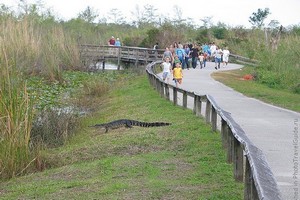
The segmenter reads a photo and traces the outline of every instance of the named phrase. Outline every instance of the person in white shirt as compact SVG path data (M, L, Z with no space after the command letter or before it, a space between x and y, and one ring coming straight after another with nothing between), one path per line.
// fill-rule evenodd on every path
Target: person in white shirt
M210 60L214 61L217 47L213 41L212 44L210 46L210 58L211 56Z
M166 81L166 79L168 84L169 82L170 76L171 74L172 66L170 62L170 57L165 57L165 63L164 61L161 65L163 66L163 73L162 78L163 76L163 81Z
M224 51L223 49L223 67L225 67L225 64L227 66L229 60L230 50L229 52L228 47L225 47Z
M221 49L217 47L215 53L215 67L216 71L218 69L220 69L220 65L222 57L222 49Z

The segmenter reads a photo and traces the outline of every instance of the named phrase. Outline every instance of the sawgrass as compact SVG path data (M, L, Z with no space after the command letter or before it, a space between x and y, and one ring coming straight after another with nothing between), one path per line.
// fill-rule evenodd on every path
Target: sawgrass
M93 115L83 120L81 131L63 146L43 152L48 169L42 172L12 179L7 182L0 183L1 193L0 199L243 199L243 184L234 181L232 165L226 163L226 155L221 143L221 138L219 133L212 132L210 127L202 119L195 116L191 110L185 110L159 97L158 93L150 87L147 79L143 76L135 76L129 80L123 80L122 86L110 91L109 95L95 98L97 109ZM116 120L121 118L125 118L151 122L155 121L172 122L172 126L146 128L136 127L129 129L122 128L110 131L106 134L100 129L89 128L88 125Z

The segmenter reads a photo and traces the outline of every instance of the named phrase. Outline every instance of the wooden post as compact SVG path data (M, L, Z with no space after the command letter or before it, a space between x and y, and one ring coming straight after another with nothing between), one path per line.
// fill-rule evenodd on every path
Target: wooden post
M102 70L105 70L105 58L102 63Z
M232 163L233 161L233 147L234 137L230 128L228 128L228 133L227 137L228 135L227 142L227 161L228 163Z
M177 88L175 87L173 87L173 101L174 105L177 105Z
M160 90L160 83L159 79L155 78L156 80L156 91L159 92Z
M255 185L253 177L253 173L252 173L249 161L247 157L246 157L245 174L245 178L244 195L244 200L255 200L259 199L258 196L258 194Z
M145 51L146 55L145 58L146 56L146 61L148 64L149 60L149 52L147 51Z
M251 170L248 158L246 157L245 174L245 180L244 184L245 182L244 189L244 200L251 200L251 190L252 184L251 182L253 181L252 177Z
M211 121L212 131L216 131L217 129L217 114L216 110L212 105L211 116Z
M194 101L193 108L193 112L197 117L197 101L199 101L198 96L196 95L194 95Z
M122 48L118 47L118 66L117 70L120 70L120 66L121 54L121 49Z
M169 88L168 84L165 83L165 98L168 100L170 100L170 95Z
M187 108L187 91L184 90L183 93L183 108Z
M206 112L205 116L206 120L206 123L210 123L211 117L210 118L211 112L211 107L212 107L210 102L207 98L206 107Z
M241 144L235 137L234 139L233 145L234 155L233 159L234 167L234 174L235 180L241 182L243 181L244 169L244 162L243 158L244 158L242 145Z
M226 149L228 148L227 144L228 136L228 130L229 128L227 123L223 118L221 121L221 127L222 143L224 148Z
M201 116L201 114L202 104L201 97L197 95L195 95L194 100L194 107L195 111L193 112L197 115L195 116Z
M160 91L159 89L161 97L163 98L164 96L164 82L160 82L160 89L159 87Z
M135 66L137 69L138 65L138 50L133 51L136 53L134 53L135 55Z

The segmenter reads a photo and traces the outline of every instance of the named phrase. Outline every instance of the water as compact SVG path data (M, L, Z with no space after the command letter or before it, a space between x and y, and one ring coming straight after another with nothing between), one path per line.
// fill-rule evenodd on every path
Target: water
M103 68L103 63L101 62L97 62L96 65L92 64L88 67L91 69L96 70L102 70ZM105 63L105 70L117 70L118 68L119 67L115 64L111 63ZM120 66L120 69L123 70L123 68L124 67Z

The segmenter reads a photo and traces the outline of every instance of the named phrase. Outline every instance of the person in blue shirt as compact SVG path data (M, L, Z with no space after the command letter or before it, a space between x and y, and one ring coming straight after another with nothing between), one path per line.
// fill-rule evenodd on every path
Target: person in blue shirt
M182 48L176 48L175 52L179 59L183 67L185 65L185 61L186 53L184 49Z
M189 63L190 53L190 49L188 45L186 45L188 44L184 45L185 55L184 61L185 60L184 64L182 65L183 69L187 68L188 70L190 68ZM185 66L186 64L186 68Z
M121 43L118 37L115 42L115 46L121 46Z

